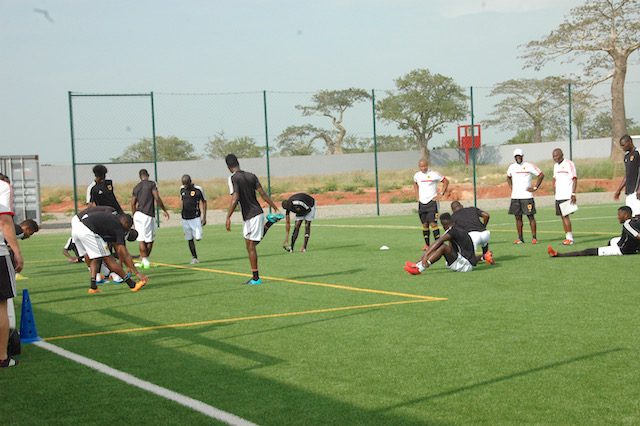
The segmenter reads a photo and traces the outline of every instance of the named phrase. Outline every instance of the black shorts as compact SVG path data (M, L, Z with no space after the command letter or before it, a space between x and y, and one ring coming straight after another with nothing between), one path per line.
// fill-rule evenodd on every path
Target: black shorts
M436 200L432 200L426 204L424 204L419 202L418 209L418 213L422 224L429 223L433 223L437 222L438 218L438 204Z
M569 200L556 200L555 203L555 207L556 215L558 216L562 216L561 210L560 208L560 204ZM571 212L570 214L572 214Z
M512 215L520 216L524 215L531 216L536 213L535 202L533 198L528 199L511 199L511 201L508 213Z
M9 255L0 256L0 300L4 300L15 297L16 293L15 272L12 262Z

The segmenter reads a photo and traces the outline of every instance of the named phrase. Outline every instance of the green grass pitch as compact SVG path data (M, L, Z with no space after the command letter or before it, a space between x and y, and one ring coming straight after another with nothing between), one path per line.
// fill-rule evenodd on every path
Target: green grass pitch
M540 244L531 246L527 223L525 229L526 245L514 247L515 229L513 218L500 211L491 212L492 247L497 265L481 265L468 274L447 271L442 261L420 276L410 276L401 269L405 260L417 260L422 242L417 216L322 220L314 222L308 253L282 251L283 224L276 224L258 248L263 286L243 286L249 266L239 225L229 233L221 226L206 226L204 239L197 246L201 263L191 268L189 251L179 228L160 228L151 260L168 265L149 269L150 284L137 294L122 285L105 284L100 295L87 295L88 275L84 266L67 264L60 253L67 234L37 235L22 244L28 280L18 282L19 291L29 289L39 335L53 344L262 425L285 425L564 424L640 424L640 301L639 256L550 259L545 252L548 243L562 251L563 228L551 209L541 209L537 214ZM32 345L24 345L19 367L0 371L2 424L215 424L212 419ZM606 245L609 238L619 234L615 205L583 206L573 217L576 244L570 250ZM20 313L21 296L16 299L16 310Z

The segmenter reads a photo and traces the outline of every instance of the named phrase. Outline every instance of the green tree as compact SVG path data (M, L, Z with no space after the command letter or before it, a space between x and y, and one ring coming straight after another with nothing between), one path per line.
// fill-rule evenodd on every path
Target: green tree
M195 153L194 147L190 142L180 139L175 136L166 137L156 136L156 143L157 161L167 161L196 160L202 158ZM143 138L138 142L127 147L121 155L111 159L111 161L120 162L153 161L153 144L151 138Z
M627 132L624 93L628 58L640 48L640 3L636 0L587 0L583 5L573 8L563 23L540 40L531 41L525 45L525 67L533 67L538 70L546 64L559 58L567 62L580 60L586 75L594 83L611 79L612 144L611 159L621 160L623 152L617 147L620 137Z
M205 153L210 158L224 158L227 154L232 153L241 158L253 158L262 157L265 152L265 147L258 146L253 138L244 136L231 139L227 139L222 131L221 131L208 141L205 147Z
M283 156L310 155L316 154L318 153L314 145L315 140L321 137L319 136L321 130L311 125L305 125L301 126L289 126L277 137L276 141L279 154Z
M377 141L377 149L379 152L400 151L408 151L414 149L417 145L414 139L411 138L404 135L380 135L376 137Z
M452 78L437 74L431 74L427 69L417 69L395 80L396 90L385 98L377 102L377 115L381 120L396 124L398 129L407 131L415 141L424 157L429 157L428 142L435 133L441 133L445 124L464 119L467 112L467 99L461 87L456 84Z
M559 77L552 77L541 79L527 79L509 80L495 85L490 94L492 96L498 96L503 97L495 106L491 114L491 119L484 122L488 126L496 125L505 130L514 130L518 131L529 128L533 130L533 142L541 142L543 137L543 131L555 133L561 133L565 124L563 119L566 115L567 97L567 80Z
M610 137L612 130L612 118L610 113L606 112L599 112L594 118L585 128L585 138L597 138ZM634 119L630 118L626 118L626 127L631 134L637 134L640 130Z
M303 116L323 116L329 118L334 128L332 132L321 129L315 128L315 139L323 139L329 154L343 154L343 142L347 131L344 125L344 115L347 110L357 103L370 99L370 95L365 90L353 88L349 89L328 91L329 90L322 90L314 94L312 98L312 105L297 105L296 108L302 111Z

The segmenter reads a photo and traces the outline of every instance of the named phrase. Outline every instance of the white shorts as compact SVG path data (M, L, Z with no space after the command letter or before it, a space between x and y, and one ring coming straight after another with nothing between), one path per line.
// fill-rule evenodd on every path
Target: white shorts
M457 272L468 272L472 270L473 269L473 265L469 262L469 260L465 258L459 253L458 252L458 256L456 260L451 264L447 264L447 267L451 270Z
M182 224L185 237L186 240L190 240L194 239L198 241L202 239L203 233L201 218L198 217L193 219L182 219Z
M147 215L139 211L136 211L133 216L134 228L138 233L137 241L142 241L146 243L150 243L154 241L155 231L155 218Z
M303 216L300 216L296 215L295 219L296 221L300 221L304 220L309 221L309 222L314 220L316 211L316 207L315 205L311 208L310 212Z
M617 243L620 239L620 237L615 237L610 240L609 245L610 246L600 247L598 249L598 256L613 256L622 255L623 253L621 252L619 247Z
M640 201L637 197L636 193L635 192L626 196L625 202L626 206L630 207L632 210L632 216L635 216L640 215Z
M90 259L102 258L110 255L107 244L98 234L96 234L87 227L82 222L78 221L72 229L72 237L75 243L79 253L86 253Z
M86 254L85 248L79 245L78 245L76 240L73 235L74 235L74 230L76 230L78 226L81 222L77 215L73 215L71 222L71 233L72 235L71 240L75 245L76 243L76 248L78 252L79 257L84 257Z
M474 244L474 249L477 249L479 247L485 247L489 243L490 239L490 231L486 230L484 231L472 231L468 233Z
M243 231L244 239L252 241L261 241L263 234L264 225L265 219L264 214L260 214L244 222Z

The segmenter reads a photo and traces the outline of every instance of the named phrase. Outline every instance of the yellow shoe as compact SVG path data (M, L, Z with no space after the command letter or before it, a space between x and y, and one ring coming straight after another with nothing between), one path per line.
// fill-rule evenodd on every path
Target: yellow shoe
M17 280L28 280L28 277L26 277L19 273L16 273L15 278Z
M101 292L100 289L97 288L95 289L90 288L88 291L88 294L96 294Z
M133 292L137 292L140 290L146 285L146 281L142 280L139 280L131 290Z

